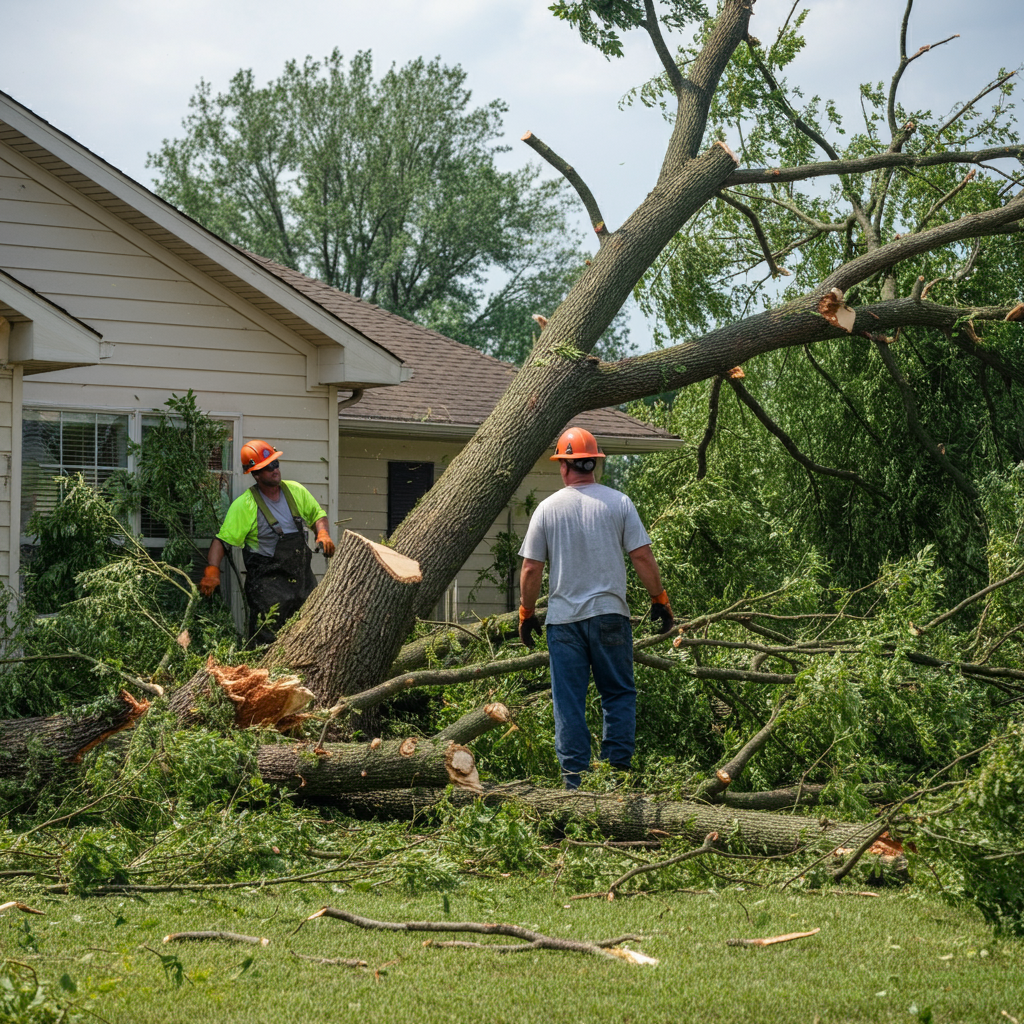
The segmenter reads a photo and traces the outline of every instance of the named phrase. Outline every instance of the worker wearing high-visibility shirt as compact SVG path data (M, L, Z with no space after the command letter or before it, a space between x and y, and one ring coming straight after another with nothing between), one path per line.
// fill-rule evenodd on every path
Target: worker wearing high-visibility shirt
M252 440L243 446L241 452L243 473L251 475L256 483L231 504L219 532L209 548L207 565L199 585L203 596L211 596L220 583L220 566L228 545L242 548L246 572L245 593L250 612L250 642L260 644L272 643L280 626L299 609L317 584L311 568L312 554L306 542L306 525L316 530L316 542L327 557L332 557L335 548L329 534L327 515L307 489L296 481L282 481L279 458L283 453L261 440ZM273 619L257 629L257 619L266 616L276 604L277 609Z
M576 789L591 764L591 742L585 714L586 697L591 671L602 702L603 727L601 757L615 768L629 770L635 746L636 691L633 674L632 633L626 596L626 570L622 552L626 552L652 600L651 617L665 633L672 627L672 613L648 535L629 497L595 481L596 460L605 457L592 434L580 428L570 428L560 436L552 461L558 460L564 488L540 502L531 519L519 555L524 557L521 574L520 636L526 647L534 647L533 634L542 632L535 613L545 562L549 564L549 596L546 619L555 725L555 747L566 788Z

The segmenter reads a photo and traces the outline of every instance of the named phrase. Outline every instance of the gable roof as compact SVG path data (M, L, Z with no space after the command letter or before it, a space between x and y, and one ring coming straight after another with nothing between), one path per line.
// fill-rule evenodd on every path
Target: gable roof
M6 361L20 364L25 375L47 371L94 364L99 361L102 335L92 327L73 316L64 309L5 271L0 270L0 326L10 325Z
M327 308L290 286L238 248L220 238L0 90L0 141L81 194L283 325L317 356L320 349L346 348L344 361L326 354L319 359L322 374L343 366L348 376L329 382L369 387L399 383L404 377L400 359L379 343L362 335Z
M431 437L440 440L468 440L494 408L517 371L516 367L316 280L266 258L249 253L254 260L366 336L393 351L413 372L412 378L399 386L367 390L356 404L340 407L339 418L345 432L397 436ZM649 425L617 409L605 408L585 412L570 422L591 431L609 454L667 450L681 446L682 440L659 427Z

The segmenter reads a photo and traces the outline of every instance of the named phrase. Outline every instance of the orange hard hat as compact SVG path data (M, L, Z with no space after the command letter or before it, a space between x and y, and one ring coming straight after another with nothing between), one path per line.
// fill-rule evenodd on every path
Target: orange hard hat
M587 430L577 427L572 427L563 432L557 442L555 454L550 457L550 461L559 460L574 460L590 458L605 458L604 453L600 452L595 437Z
M242 468L244 474L260 470L283 454L262 440L255 439L243 445L240 453Z

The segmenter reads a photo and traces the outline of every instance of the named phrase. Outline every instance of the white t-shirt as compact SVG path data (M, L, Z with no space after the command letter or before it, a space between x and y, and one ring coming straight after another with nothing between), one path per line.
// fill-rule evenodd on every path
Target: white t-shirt
M534 560L549 563L549 600L546 622L550 624L571 623L603 614L630 615L626 597L626 568L622 554L649 545L651 541L632 502L625 494L598 483L566 487L543 500L532 515L519 555Z

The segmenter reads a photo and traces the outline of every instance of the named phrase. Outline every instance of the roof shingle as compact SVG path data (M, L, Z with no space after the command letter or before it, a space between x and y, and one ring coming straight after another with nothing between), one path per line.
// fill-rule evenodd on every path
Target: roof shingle
M358 403L338 411L342 423L378 422L383 429L388 424L419 424L476 429L491 412L516 372L516 367L449 338L256 254L247 253L252 259L372 341L388 349L414 371L411 379L397 386L367 389ZM585 412L571 421L604 439L620 438L631 450L642 451L647 447L674 447L675 436L662 429L643 422L616 409L606 408Z

